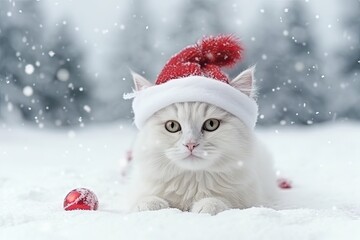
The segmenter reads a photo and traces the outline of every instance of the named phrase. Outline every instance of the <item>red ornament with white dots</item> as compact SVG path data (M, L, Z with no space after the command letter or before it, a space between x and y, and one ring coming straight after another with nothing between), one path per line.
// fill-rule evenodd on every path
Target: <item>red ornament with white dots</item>
M98 208L99 203L96 195L91 190L84 188L78 188L69 192L66 196L64 200L64 205L63 203L64 210L68 211L73 210L97 210Z

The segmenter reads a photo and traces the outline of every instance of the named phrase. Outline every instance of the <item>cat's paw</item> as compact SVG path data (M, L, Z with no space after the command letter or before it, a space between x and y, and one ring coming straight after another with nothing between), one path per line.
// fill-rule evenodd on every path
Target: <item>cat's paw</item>
M191 212L198 213L206 213L211 215L215 215L221 212L229 209L229 207L222 201L216 198L204 198L197 202L195 202L191 209Z
M134 210L137 211L153 211L162 209L169 208L169 203L163 199L155 196L148 196L150 197L146 197L137 202L137 203Z

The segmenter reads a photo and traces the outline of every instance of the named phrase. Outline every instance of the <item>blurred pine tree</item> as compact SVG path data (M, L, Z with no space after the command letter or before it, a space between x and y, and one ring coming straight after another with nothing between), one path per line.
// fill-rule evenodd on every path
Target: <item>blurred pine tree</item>
M177 12L178 25L173 28L169 35L170 37L169 42L171 42L172 52L174 54L183 48L187 45L191 45L203 37L206 36L231 33L229 30L224 13L228 12L226 9L227 5L224 2L215 0L187 0L182 2L180 8Z
M46 125L53 126L78 125L80 121L88 119L89 114L83 109L85 98L90 97L90 86L86 83L84 73L77 67L82 65L82 55L78 49L74 47L73 40L64 25L56 35L55 40L45 41L43 19L40 2L36 1L2 1L0 11L0 62L0 117L6 121L26 121L38 124L39 128Z
M360 0L347 0L343 6L345 12L343 15L343 23L344 31L343 35L344 39L343 44L338 51L337 55L341 70L341 77L335 86L338 93L339 97L335 99L334 106L338 111L338 116L343 118L360 119Z
M311 25L308 21L307 12L303 2L297 1L292 1L288 7L286 12L279 18L274 11L269 5L265 8L261 18L258 18L258 27L254 28L255 36L249 46L249 58L253 60L257 60L257 74L259 91L258 100L260 107L260 113L259 124L263 125L278 124L310 124L325 121L332 118L328 108L328 84L322 76L321 67L321 60L316 49L316 44Z
M147 2L142 0L134 0L128 2L126 14L121 20L116 29L118 31L115 40L114 46L110 56L109 69L112 81L110 81L107 92L112 95L112 99L107 99L108 103L104 109L107 113L107 117L110 119L123 118L129 119L132 117L131 110L131 102L133 101L123 99L123 94L131 92L134 85L130 72L131 70L143 76L151 81L155 76L155 69L153 68L154 60L154 52L153 27L150 16L148 16L149 11L147 6Z
M66 125L81 125L85 122L91 120L92 93L93 89L85 70L84 61L84 53L79 45L75 41L70 31L71 25L68 21L64 21L65 24L60 25L58 30L52 40L48 45L48 53L45 57L42 72L45 76L46 81L42 81L37 84L37 89L41 89L44 100L47 104L44 119L54 121L57 126Z

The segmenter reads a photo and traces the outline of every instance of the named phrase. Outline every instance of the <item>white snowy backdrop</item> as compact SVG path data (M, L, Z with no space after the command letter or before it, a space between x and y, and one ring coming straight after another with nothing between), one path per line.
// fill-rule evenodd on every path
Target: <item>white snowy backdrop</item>
M359 141L360 129L360 0L289 0L275 1L209 0L163 1L159 0L105 1L65 0L0 0L0 239L84 239L268 239L360 239L360 191L358 191L360 162ZM257 132L273 154L278 175L292 180L294 188L282 191L279 209L254 208L245 210L231 210L213 217L168 210L152 213L127 214L123 212L121 203L124 198L126 153L131 147L136 131L131 122L132 115L129 102L122 99L123 94L132 90L129 67L153 81L171 55L205 35L214 35L219 33L232 33L239 37L245 46L245 57L242 63L229 73L232 77L246 67L256 64L260 112ZM95 212L64 212L61 204L67 192L76 187L88 187L98 195L101 207Z
M256 64L259 90L260 125L309 125L320 122L349 119L360 120L360 82L359 78L360 60L360 5L358 0L330 1L313 0L255 1L235 1L195 0L162 2L154 0L150 1L135 0L129 1L28 1L24 0L16 1L2 0L0 8L0 118L5 122L36 123L39 127L50 126L79 126L89 122L98 122L131 119L130 102L122 99L123 93L131 91L132 83L129 74L130 68L153 81L169 57L187 45L194 43L203 36L221 33L233 33L241 39L246 49L243 63L229 73L233 76L246 67Z

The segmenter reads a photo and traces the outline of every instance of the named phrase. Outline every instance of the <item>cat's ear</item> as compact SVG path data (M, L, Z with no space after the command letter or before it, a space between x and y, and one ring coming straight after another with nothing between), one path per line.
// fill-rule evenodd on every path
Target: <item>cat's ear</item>
M131 71L131 72L133 79L136 91L140 91L152 86L153 86L153 84L147 80L142 76L136 73Z
M254 77L255 70L255 66L253 66L249 68L240 73L239 75L232 80L230 82L231 87L232 86L243 93L252 98L255 98L256 96L255 78Z

